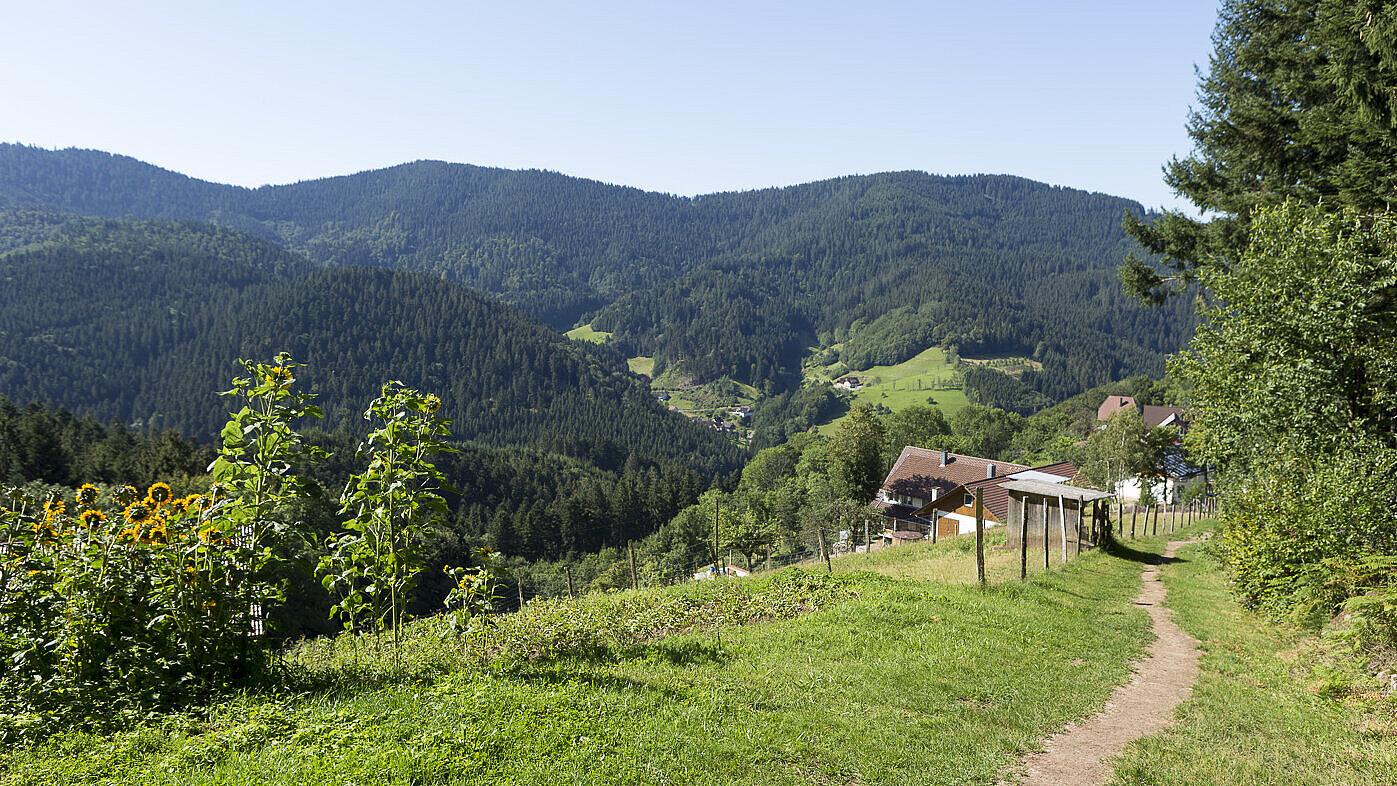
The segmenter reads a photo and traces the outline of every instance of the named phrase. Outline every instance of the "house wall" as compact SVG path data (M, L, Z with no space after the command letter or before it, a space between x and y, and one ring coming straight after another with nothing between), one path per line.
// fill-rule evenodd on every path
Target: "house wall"
M1169 477L1153 480L1149 485L1151 494L1155 500L1169 504L1178 504L1188 489L1204 481L1200 475L1189 479L1181 480ZM1126 502L1138 502L1141 496L1142 484L1140 478L1131 478L1116 485L1115 494Z

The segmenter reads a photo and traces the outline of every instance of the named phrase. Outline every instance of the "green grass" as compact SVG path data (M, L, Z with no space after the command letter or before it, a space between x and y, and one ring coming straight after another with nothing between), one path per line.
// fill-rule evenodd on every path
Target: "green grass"
M1166 567L1163 576L1177 623L1202 643L1202 675L1190 699L1179 708L1177 723L1166 731L1131 744L1119 760L1114 784L1223 784L1243 786L1268 784L1397 784L1397 696L1381 700L1366 719L1357 707L1321 694L1332 691L1328 680L1334 675L1323 641L1270 622L1240 608L1228 592L1221 574L1204 547L1192 546L1178 552L1181 562ZM1363 705L1365 701L1351 698L1349 704Z
M612 334L608 332L593 330L590 324L580 326L565 332L566 336L571 339L586 341L599 344L606 343Z
M862 378L878 378L878 383L868 384L852 395L852 401L880 404L894 411L914 404L926 404L928 397L934 398L937 404L948 416L968 404L962 390L935 390L936 383L954 378L955 366L948 361L942 349L933 347L900 364L873 367L867 370L851 372ZM820 433L828 435L834 432L843 420L842 416L819 427ZM831 376L828 368L808 369L806 375L829 380Z
M302 688L227 702L204 714L159 718L133 731L103 735L70 732L33 747L0 750L0 784L550 784L989 784L1048 733L1100 709L1148 638L1146 615L1133 605L1142 564L1163 549L1163 535L1129 542L1115 554L1092 552L1023 583L998 579L995 565L1014 555L991 548L991 589L973 588L973 539L963 536L836 559L836 573L784 571L750 580L707 582L538 603L500 620L471 655L435 621L420 623L411 630L410 670L396 673L370 641L344 638L298 649ZM1172 729L1132 744L1120 760L1116 784L1383 784L1397 782L1397 749L1390 731L1361 731L1357 709L1314 692L1317 674L1300 637L1237 608L1210 558L1191 546L1163 574L1177 618L1204 646L1203 676Z
M535 657L528 646L484 665L443 662L400 679L321 680L294 694L251 697L219 707L206 718L168 718L133 731L102 736L70 732L36 747L0 752L0 783L356 784L621 784L625 783L858 784L991 783L1014 758L1048 732L1098 709L1142 649L1148 618L1130 602L1138 589L1139 562L1093 553L1026 584L1010 582L983 592L974 587L901 580L862 571L821 579L819 573L783 572L759 579L606 595L549 604L534 618L511 622L558 646ZM704 605L723 610L716 625L683 623L709 618ZM344 666L342 652L325 656L332 669ZM793 599L812 609L791 616Z
M654 358L646 356L638 356L626 360L631 372L649 377L653 377L654 362Z

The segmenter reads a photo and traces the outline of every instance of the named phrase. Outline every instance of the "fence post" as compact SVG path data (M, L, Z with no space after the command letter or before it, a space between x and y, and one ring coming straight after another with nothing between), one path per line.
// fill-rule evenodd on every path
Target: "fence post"
M1049 498L1044 496L1042 502L1042 523L1043 545L1043 564L1046 572L1050 568L1050 536L1049 531L1050 511Z
M1059 494L1060 541L1061 561L1064 565L1067 560L1067 534L1064 497Z
M827 572L832 573L832 565L826 544L824 527L820 526L817 530L819 546L821 555L825 562L827 568Z
M516 572L516 584L518 595L519 607L522 611L524 607L524 597L522 589L523 575L524 575L522 569Z
M983 589L986 585L984 546L984 518L982 496L982 489L978 488L975 491L976 535L976 564L978 585Z
M1021 499L1020 507L1021 509L1021 541L1020 580L1026 580L1027 574L1027 553L1028 519L1027 497L1026 496Z
M569 597L575 599L576 595L575 594L573 579L570 566L564 566L565 576L566 574L569 596Z
M633 589L638 589L638 578L634 545L634 541L628 541L629 563Z
M1132 505L1131 528L1130 535L1132 540L1136 538L1136 523L1139 505L1138 500Z

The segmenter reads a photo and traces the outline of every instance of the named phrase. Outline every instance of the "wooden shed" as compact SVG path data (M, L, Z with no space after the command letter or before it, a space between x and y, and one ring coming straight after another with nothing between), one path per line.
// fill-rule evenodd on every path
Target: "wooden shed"
M1079 551L1091 546L1091 506L1094 502L1112 497L1109 493L1061 484L1032 480L1009 480L1000 486L1008 492L1007 545L1014 549L1020 549L1027 521L1027 542L1030 552L1046 548L1063 553Z

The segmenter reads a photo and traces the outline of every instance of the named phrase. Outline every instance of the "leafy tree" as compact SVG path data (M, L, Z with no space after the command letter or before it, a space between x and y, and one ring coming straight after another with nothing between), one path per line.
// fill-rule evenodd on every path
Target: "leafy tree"
M887 431L877 412L868 403L860 403L853 408L829 443L827 454L831 487L836 498L862 502L872 499L882 481L886 471L882 457L882 450Z
M1250 245L1229 270L1205 271L1205 282L1223 303L1210 309L1189 350L1174 361L1173 371L1193 386L1194 401L1190 448L1221 469L1228 492L1228 524L1222 539L1239 591L1253 604L1274 609L1309 609L1321 617L1331 613L1345 594L1371 591L1350 581L1356 564L1397 554L1392 512L1397 503L1397 308L1397 220L1392 214L1366 215L1351 207L1331 212L1290 202L1255 213ZM1388 634L1397 633L1397 620L1388 615Z
M1209 70L1199 86L1200 106L1190 114L1187 127L1196 149L1186 158L1172 160L1165 168L1165 180L1175 192L1214 216L1205 222L1174 210L1151 222L1127 215L1126 228L1148 251L1166 258L1162 270L1131 256L1120 272L1128 292L1158 302L1209 266L1226 268L1242 253L1256 210L1292 199L1370 211L1391 209L1397 193L1397 14L1397 7L1381 0L1226 0L1220 9Z

